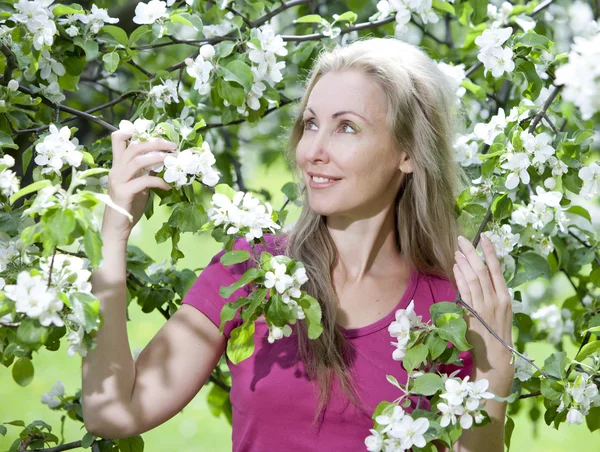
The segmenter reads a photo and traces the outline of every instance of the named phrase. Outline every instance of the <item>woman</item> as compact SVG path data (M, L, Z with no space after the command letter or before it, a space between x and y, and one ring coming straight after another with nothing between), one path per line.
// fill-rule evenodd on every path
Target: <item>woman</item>
M393 345L387 329L397 309L405 308L413 299L416 313L427 320L431 303L454 299L457 291L507 343L512 343L510 297L491 243L481 240L488 270L470 243L456 243L459 232L453 208L464 177L452 154L454 94L434 62L418 48L394 39L370 38L321 54L312 69L289 140L288 157L305 195L302 213L288 236L265 236L268 252L286 254L305 263L309 280L303 288L321 302L324 330L318 340L308 341L303 321L294 326L294 335L269 344L267 324L258 319L255 334L256 349L252 357L236 365L229 363L232 374L233 451L293 450L365 450L364 440L372 426L371 414L379 401L397 399L398 391L384 379L388 373L406 382L406 372L392 358ZM103 215L104 263L92 276L93 293L100 299L105 322L97 337L98 346L83 359L83 405L86 428L103 437L120 438L142 433L166 421L183 408L205 383L226 346L226 342L239 317L227 323L224 336L218 332L220 310L224 303L249 293L250 287L239 289L228 301L219 297L219 288L238 279L249 264L222 267L217 253L186 295L179 309L134 361L129 353L125 324L125 250L132 224L110 208ZM109 191L116 203L130 211L138 222L147 200L148 187L170 188L162 179L152 176L133 178L140 169L159 163L163 157L142 155L149 151L174 149L161 140L126 146L127 135L113 133L114 164L109 177ZM462 355L464 365L458 375L489 379L491 391L502 397L509 394L514 373L509 354L478 322L468 318L468 337L474 349ZM505 404L489 400L486 409L494 422L465 432L455 451L503 451ZM234 249L251 249L247 241L238 238Z

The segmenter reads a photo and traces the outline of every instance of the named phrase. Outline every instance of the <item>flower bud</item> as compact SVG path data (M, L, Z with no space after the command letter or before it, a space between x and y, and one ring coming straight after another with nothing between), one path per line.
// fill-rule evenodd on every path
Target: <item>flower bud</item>
M19 86L19 82L16 80L15 79L11 79L8 83L7 88L12 91L16 91L17 90Z
M213 46L210 44L206 44L200 47L200 54L203 58L208 59L212 58L215 54L215 50Z

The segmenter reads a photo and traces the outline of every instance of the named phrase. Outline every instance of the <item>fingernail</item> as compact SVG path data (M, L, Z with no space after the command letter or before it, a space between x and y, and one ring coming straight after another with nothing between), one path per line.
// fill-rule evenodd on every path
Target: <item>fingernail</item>
M461 235L459 235L458 239L461 243L465 243L467 241L466 238Z

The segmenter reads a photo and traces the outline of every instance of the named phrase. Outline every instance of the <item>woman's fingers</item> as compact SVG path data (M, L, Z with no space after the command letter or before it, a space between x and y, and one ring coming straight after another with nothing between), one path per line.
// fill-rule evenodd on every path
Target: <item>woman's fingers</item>
M456 283L458 289L462 300L469 305L473 307L473 304L470 290L469 285L466 280L464 275L461 270L457 263L453 267Z
M123 163L127 164L135 158L146 153L157 151L172 151L177 148L177 144L160 138L156 138L145 142L136 142L129 145L124 153L125 157Z
M459 246L464 253L456 252L456 260L469 286L475 309L484 304L491 293L492 289L488 274L487 269L475 249L469 241L465 239L459 239Z
M511 297L506 284L500 263L498 259L493 245L486 236L482 235L481 245L486 260L490 275L492 279L496 294L500 301L511 303Z

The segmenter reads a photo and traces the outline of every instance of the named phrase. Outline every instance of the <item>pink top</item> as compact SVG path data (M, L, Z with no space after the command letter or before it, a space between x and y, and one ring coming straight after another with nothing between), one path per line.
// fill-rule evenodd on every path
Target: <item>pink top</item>
M372 415L379 401L394 401L401 395L399 390L386 380L386 375L394 375L399 382L406 382L407 375L401 364L392 358L393 344L387 327L395 318L395 311L406 307L414 299L415 311L425 321L430 320L429 308L435 301L453 301L456 293L449 280L413 271L406 290L394 310L372 325L354 329L341 329L355 350L351 369L355 373L357 390L365 405L362 409L348 403L336 383L322 422L313 427L312 422L316 405L316 392L297 356L297 342L294 325L292 336L268 344L268 327L264 321L257 320L255 331L255 351L251 357L236 365L227 360L232 375L232 387L230 395L233 410L232 419L232 452L249 452L287 450L298 452L319 450L332 451L365 451L364 441L373 425ZM182 301L195 307L207 315L216 325L220 326L220 312L224 303L248 295L249 288L241 288L225 301L219 294L220 285L231 285L244 273L251 261L226 267L220 263L221 251L213 257L210 263L202 272ZM465 367L447 366L440 371L449 373L460 368L459 376L471 375L472 361L470 352L461 352ZM286 236L265 235L267 250L273 254L283 254L282 241ZM225 325L224 334L229 338L231 330L240 324L239 315ZM244 239L237 239L233 248L251 250L250 244ZM259 256L264 249L262 245L254 245ZM420 404L425 409L428 402L425 398Z

